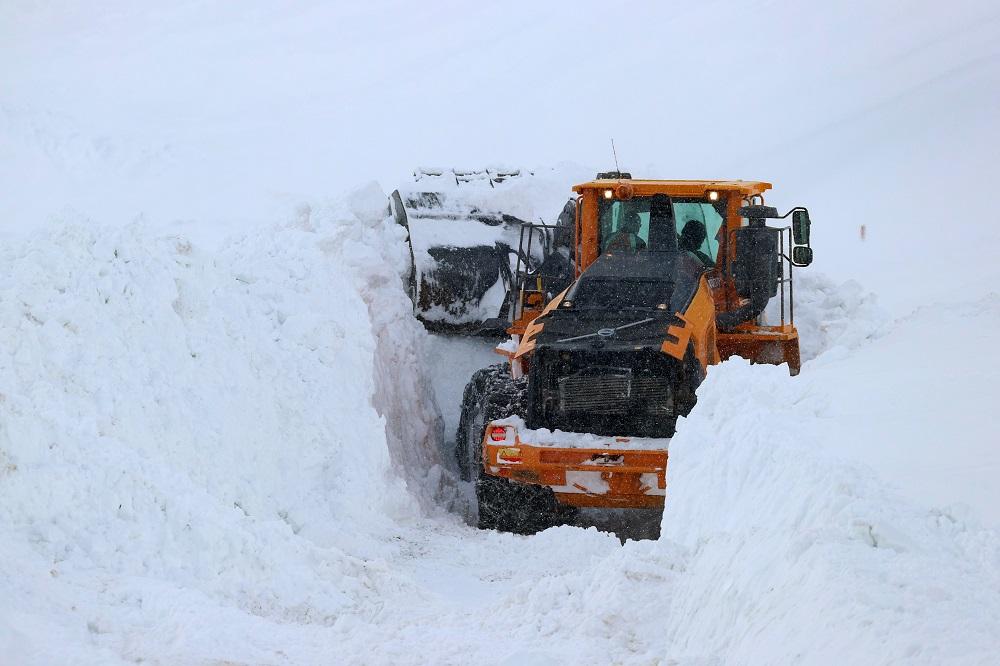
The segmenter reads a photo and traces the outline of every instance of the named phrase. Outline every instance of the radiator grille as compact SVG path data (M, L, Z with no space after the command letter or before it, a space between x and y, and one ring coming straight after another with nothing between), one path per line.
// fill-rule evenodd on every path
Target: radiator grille
M559 389L559 404L561 412L588 412L594 414L616 414L632 411L651 413L668 413L673 409L668 379L664 377L646 376L637 376L627 371L595 374L579 374L563 378L558 381Z

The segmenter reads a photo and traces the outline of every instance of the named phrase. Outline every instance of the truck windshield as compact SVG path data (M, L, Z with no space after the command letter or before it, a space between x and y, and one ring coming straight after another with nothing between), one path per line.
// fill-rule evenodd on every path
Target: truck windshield
M704 226L704 237L697 251L687 247L704 265L714 265L717 260L724 229L726 203L725 196L716 202L709 202L699 198L672 198L672 219L666 222L671 225L670 233L658 233L654 228L651 241L650 197L636 197L628 200L601 200L599 210L600 244L602 254L606 252L634 252L648 249L657 250L675 250L680 246L678 242L686 226L692 222ZM661 221L653 220L654 226Z

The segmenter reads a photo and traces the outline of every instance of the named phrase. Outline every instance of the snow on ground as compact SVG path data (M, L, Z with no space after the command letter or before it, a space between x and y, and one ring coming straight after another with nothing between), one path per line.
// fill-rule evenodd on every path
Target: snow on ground
M871 391L873 383L858 388L853 366L830 359L826 368L797 382L779 368L751 366L732 360L711 374L700 392L699 404L672 442L672 467L662 536L689 548L684 571L670 592L666 642L672 652L720 657L727 663L990 663L1000 643L995 627L1000 611L1000 531L984 529L975 518L920 497L909 501L868 468L848 460L840 447L853 436L861 448L879 448L878 434L853 428L840 414L835 401L841 391ZM910 405L886 407L892 422L909 412Z
M566 526L530 538L476 531L433 504L462 506L453 481L438 465L441 418L425 382L437 375L439 394L454 391L476 364L492 361L481 341L444 342L426 335L412 319L401 284L406 248L393 222L381 219L383 194L368 186L335 207L302 214L290 224L250 234L209 255L180 237L148 237L137 227L100 232L70 224L5 249L2 333L10 355L2 368L0 539L0 644L13 663L109 663L140 660L167 663L391 663L655 662L889 661L987 663L999 645L992 631L1000 606L998 532L981 528L974 512L899 493L841 449L838 391L856 391L854 358L898 334L893 327L871 342L859 331L887 326L876 314L864 317L866 296L850 283L839 287L818 278L801 289L829 346L794 380L782 369L728 362L711 373L697 408L673 440L663 540L621 543L612 534ZM445 350L478 346L458 366ZM893 387L894 375L873 373L873 378ZM425 352L433 371L417 361Z
M957 305L935 305L893 322L855 282L839 285L816 275L798 284L802 334L813 339L801 376L791 379L781 367L750 366L735 358L714 369L699 391L699 403L673 439L662 540L685 548L684 573L670 590L667 653L721 658L724 663L989 663L999 644L995 629L1000 612L1000 537L989 479L997 467L996 429L983 417L993 375L1000 370L1000 358L985 343L997 315L996 297ZM975 363L957 363L952 349L980 349ZM945 319L954 348L941 349L941 321Z
M35 549L31 570L84 585L101 602L102 577L111 576L120 602L142 606L147 582L210 597L222 606L288 621L330 617L343 611L366 584L365 565L343 551L364 552L371 531L342 530L342 525L365 525L385 531L398 518L419 513L413 502L432 498L405 489L435 474L440 420L415 364L423 335L398 287L402 245L399 229L383 218L385 198L380 191L376 209L313 222L322 232L296 224L250 235L209 256L182 238L149 238L137 226L119 230L67 225L4 249L0 334L7 353L0 364L1 530L22 565L23 548ZM15 564L0 581L7 590L0 611L8 638L28 651L58 649L30 619L45 597L27 587ZM65 605L53 616L76 627L80 643L114 631L115 617L77 601L78 616Z
M239 15L194 1L158 8L110 3L100 8L10 1L0 6L0 341L0 664L213 663L993 663L999 648L998 430L990 419L997 373L996 228L986 206L1000 137L995 111L1000 94L996 3L795 3L630 4L612 37L604 4L413 6L380 2L354 8L308 3L294 10L249 3ZM800 377L734 360L714 369L672 444L663 539L622 544L612 534L566 526L528 538L475 531L464 523L467 494L445 471L461 387L474 368L495 361L488 344L427 336L412 319L399 281L407 255L397 228L382 219L385 196L415 164L612 163L605 137L614 135L623 167L639 176L763 178L777 184L771 203L811 207L817 264L796 274L796 315L806 361ZM556 216L571 185L597 170L563 165L483 202L526 219ZM307 205L373 176L382 180L333 203ZM580 99L598 81L612 92ZM650 85L668 67L671 86Z
M882 478L896 485L914 501L945 508L964 519L978 520L993 528L1000 528L1000 511L995 480L1000 469L1000 436L995 422L989 417L996 399L996 377L1000 369L1000 351L994 341L1000 322L1000 297L995 293L975 300L930 304L892 323L869 345L834 350L812 367L805 384L823 387L829 396L825 418L837 424L836 439L827 445L874 468Z
M565 527L534 539L476 532L451 515L434 515L426 501L449 486L427 472L434 469L437 415L414 362L425 340L400 287L399 263L404 246L395 225L362 206L360 214L321 212L235 241L211 256L181 238L147 237L138 227L99 230L69 225L5 249L2 334L10 355L3 365L0 501L0 645L5 663L274 663L495 661L497 631L521 635L521 651L556 658L568 654L566 645L551 650L546 637L565 630L579 638L574 652L581 661L607 661L628 647L626 638L596 619L580 626L577 604L547 612L549 593L561 604L564 587L591 576L575 569L621 555L613 535ZM498 618L528 619L521 627L498 626ZM550 590L539 597L539 581Z

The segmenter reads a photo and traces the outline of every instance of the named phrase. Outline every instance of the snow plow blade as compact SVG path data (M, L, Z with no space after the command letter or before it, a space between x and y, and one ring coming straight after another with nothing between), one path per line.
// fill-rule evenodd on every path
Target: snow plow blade
M567 433L557 433L558 437L546 438L543 431L527 431L516 418L490 422L486 428L483 446L483 469L486 474L514 482L550 488L559 504L576 507L625 508L663 508L666 491L667 446L669 440L663 439L616 437L582 435L573 443L574 435Z
M413 188L395 190L389 199L394 220L407 230L411 256L409 290L416 316L431 330L474 334L480 332L485 321L503 316L521 229L525 221L490 206L491 192L499 183L523 176L520 170L443 170L422 168L415 171Z

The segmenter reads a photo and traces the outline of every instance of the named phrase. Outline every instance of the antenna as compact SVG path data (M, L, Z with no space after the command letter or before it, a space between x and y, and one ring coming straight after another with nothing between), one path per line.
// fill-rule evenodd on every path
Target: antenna
M611 143L616 170L620 178L621 171L618 162L614 142L613 137L611 137Z

